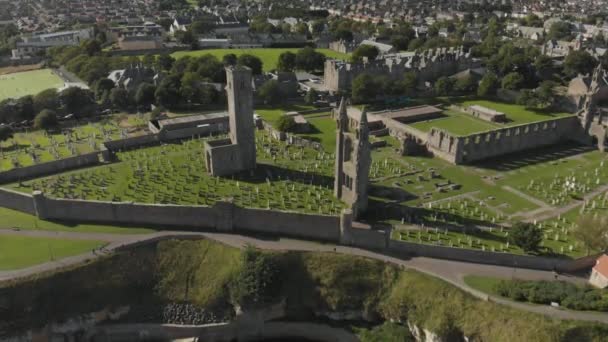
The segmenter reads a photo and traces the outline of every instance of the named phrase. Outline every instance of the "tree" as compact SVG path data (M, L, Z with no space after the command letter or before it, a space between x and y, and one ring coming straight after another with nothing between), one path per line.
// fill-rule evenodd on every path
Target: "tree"
M461 94L468 94L475 91L477 85L474 78L470 76L467 76L457 79L454 85L454 91Z
M41 129L48 130L57 126L58 122L58 119L55 111L47 109L44 109L35 117L34 122L34 127L37 129Z
M521 93L517 99L517 104L524 105L529 108L540 109L544 109L548 108L552 106L555 100L555 96L553 90L555 83L551 81L545 81L541 83L540 87L534 90L525 89Z
M553 40L568 40L572 39L571 35L572 31L571 25L567 22L563 21L559 21L554 23L550 26L549 31L546 38Z
M352 85L352 98L355 103L366 103L375 100L378 90L373 78L369 74L365 73L358 76L353 80Z
M142 58L142 64L148 67L153 67L156 63L156 56L152 54L145 54Z
M277 129L282 132L289 132L293 130L295 128L296 124L294 119L293 116L286 115L282 115L277 121Z
M231 53L224 55L222 59L222 63L226 66L233 66L237 64L237 57L235 54Z
M249 54L244 54L239 56L237 60L237 64L241 66L245 66L249 67L254 75L258 75L262 73L263 65L263 63L261 59L253 55Z
M0 142L3 141L5 141L13 137L13 131L11 127L6 125L0 125Z
M412 95L415 93L418 81L416 73L410 71L405 73L402 81L403 87L403 89L406 95Z
M45 109L58 110L60 104L59 99L58 91L52 87L51 89L47 89L42 91L33 97L33 101L34 111L38 113Z
M487 72L481 80L478 88L477 95L483 97L488 96L495 95L499 82L497 76L491 72Z
M301 70L312 71L321 70L324 68L325 56L321 53L310 47L306 47L299 50L296 55L296 68Z
M109 94L110 90L114 88L115 87L115 83L111 80L107 78L102 78L96 82L95 87L94 85L95 91L95 96L98 100L103 98Z
M292 71L295 69L296 65L296 54L293 53L289 51L288 51L281 53L278 59L277 69L280 71L287 72Z
M143 106L148 107L154 102L155 98L155 94L156 88L154 85L147 83L143 83L139 85L135 94L135 101L138 106Z
M509 235L509 242L512 243L521 248L526 252L537 252L541 242L542 242L543 236L542 230L531 223L517 222L513 226L510 230Z
M569 53L564 62L564 70L567 75L574 78L577 74L590 74L597 65L596 59L586 51L580 50L578 51L573 51Z
M318 95L317 91L313 88L310 88L306 94L304 99L306 104L312 105L317 101Z
M101 51L101 45L97 40L93 39L89 40L85 40L82 44L83 49L85 50L88 56L93 56L98 55Z
M156 90L155 95L156 103L163 106L168 108L172 108L176 106L181 100L179 90L181 87L181 80L179 75L169 75L162 80Z
M282 96L280 86L277 80L272 79L265 82L260 88L258 92L258 96L263 100L265 104L276 104L280 101Z
M543 55L539 55L536 59L534 63L534 66L537 72L542 75L545 74L550 71L553 67L553 61L549 56Z
M596 216L588 214L587 215L583 215L578 218L576 227L572 232L573 236L585 246L587 255L589 255L591 251L597 251L599 252L608 250L608 218L604 216Z
M171 69L175 61L175 57L174 59L171 55L164 53L158 56L157 60L158 66L163 70L167 71Z
M17 115L20 120L30 120L34 118L35 114L34 103L33 96L28 95L20 98L16 100L15 104L14 109Z
M375 58L379 55L379 51L376 46L368 45L361 45L355 49L352 54L351 60L354 62L361 62L365 56L369 61L376 59Z
M125 89L121 88L113 88L110 92L110 101L115 108L124 109L126 109L129 105L129 95L128 93Z
M445 77L441 77L435 82L434 87L434 88L436 95L441 96L446 96L452 93L453 92L454 82L451 78Z
M508 74L502 79L501 86L503 89L516 90L520 89L524 81L524 79L522 75L516 72L512 72Z

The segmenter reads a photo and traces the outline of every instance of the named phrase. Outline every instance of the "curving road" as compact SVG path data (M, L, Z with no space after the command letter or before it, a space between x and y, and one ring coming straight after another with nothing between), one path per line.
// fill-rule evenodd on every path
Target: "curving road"
M532 280L551 280L555 278L552 272L546 271L478 264L421 257L402 259L379 253L353 247L284 238L266 238L220 233L198 232L162 231L149 234L126 235L122 234L60 232L29 230L16 231L7 229L0 229L0 236L9 234L16 235L46 237L54 237L64 239L93 239L109 243L101 251L95 251L14 271L0 271L0 281L13 280L44 272L54 271L72 265L78 264L107 254L118 249L140 243L169 238L207 238L237 248L243 248L248 245L267 250L284 251L333 252L370 258L394 264L401 267L413 269L439 278L483 300L488 300L518 309L545 315L560 319L567 319L608 323L608 313L572 311L541 305L535 305L510 301L486 294L469 287L463 280L465 275L475 275L492 277L513 278ZM559 279L577 283L583 283L586 279L562 275Z

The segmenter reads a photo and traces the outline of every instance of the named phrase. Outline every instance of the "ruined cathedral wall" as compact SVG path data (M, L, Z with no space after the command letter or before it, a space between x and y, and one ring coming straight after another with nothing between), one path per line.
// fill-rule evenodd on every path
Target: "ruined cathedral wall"
M579 120L575 117L567 117L558 119L504 128L462 137L452 135L444 130L433 128L428 134L427 145L437 156L457 164L467 163L521 151L554 144L568 140L579 140L582 129Z

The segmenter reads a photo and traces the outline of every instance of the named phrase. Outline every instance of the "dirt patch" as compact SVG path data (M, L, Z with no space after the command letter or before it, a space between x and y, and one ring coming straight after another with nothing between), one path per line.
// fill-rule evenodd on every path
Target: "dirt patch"
M42 67L42 63L37 64L29 65L12 66L1 68L0 69L0 75L4 75L21 72L35 70L41 69Z

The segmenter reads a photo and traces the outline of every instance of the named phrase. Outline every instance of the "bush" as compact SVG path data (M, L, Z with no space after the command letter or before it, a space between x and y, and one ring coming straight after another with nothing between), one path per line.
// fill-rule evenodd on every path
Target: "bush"
M12 138L13 134L13 131L11 127L5 125L1 125L3 126L0 126L0 141L4 141L9 139Z
M500 282L496 287L496 292L501 296L509 298L518 301L529 302L548 305L552 302L558 303L562 306L570 309L579 310L587 310L608 311L608 296L605 297L602 290L589 287L580 287L570 283L561 281L526 281L516 280L514 281L506 280Z
M282 284L282 276L281 267L274 255L258 251L253 248L249 247L243 253L243 266L240 272L232 284L231 293L232 299L244 307L255 307L262 306L271 302L281 290Z
M277 124L277 129L282 132L287 132L291 131L295 128L296 124L294 118L291 116L283 115L278 119Z
M38 129L43 129L47 130L56 127L58 123L57 115L53 110L45 109L36 116L34 120L34 127Z
M541 242L542 242L543 236L541 229L532 224L528 223L521 222L517 222L511 229L509 237L509 242L514 244L521 248L526 252L533 252L537 251Z

